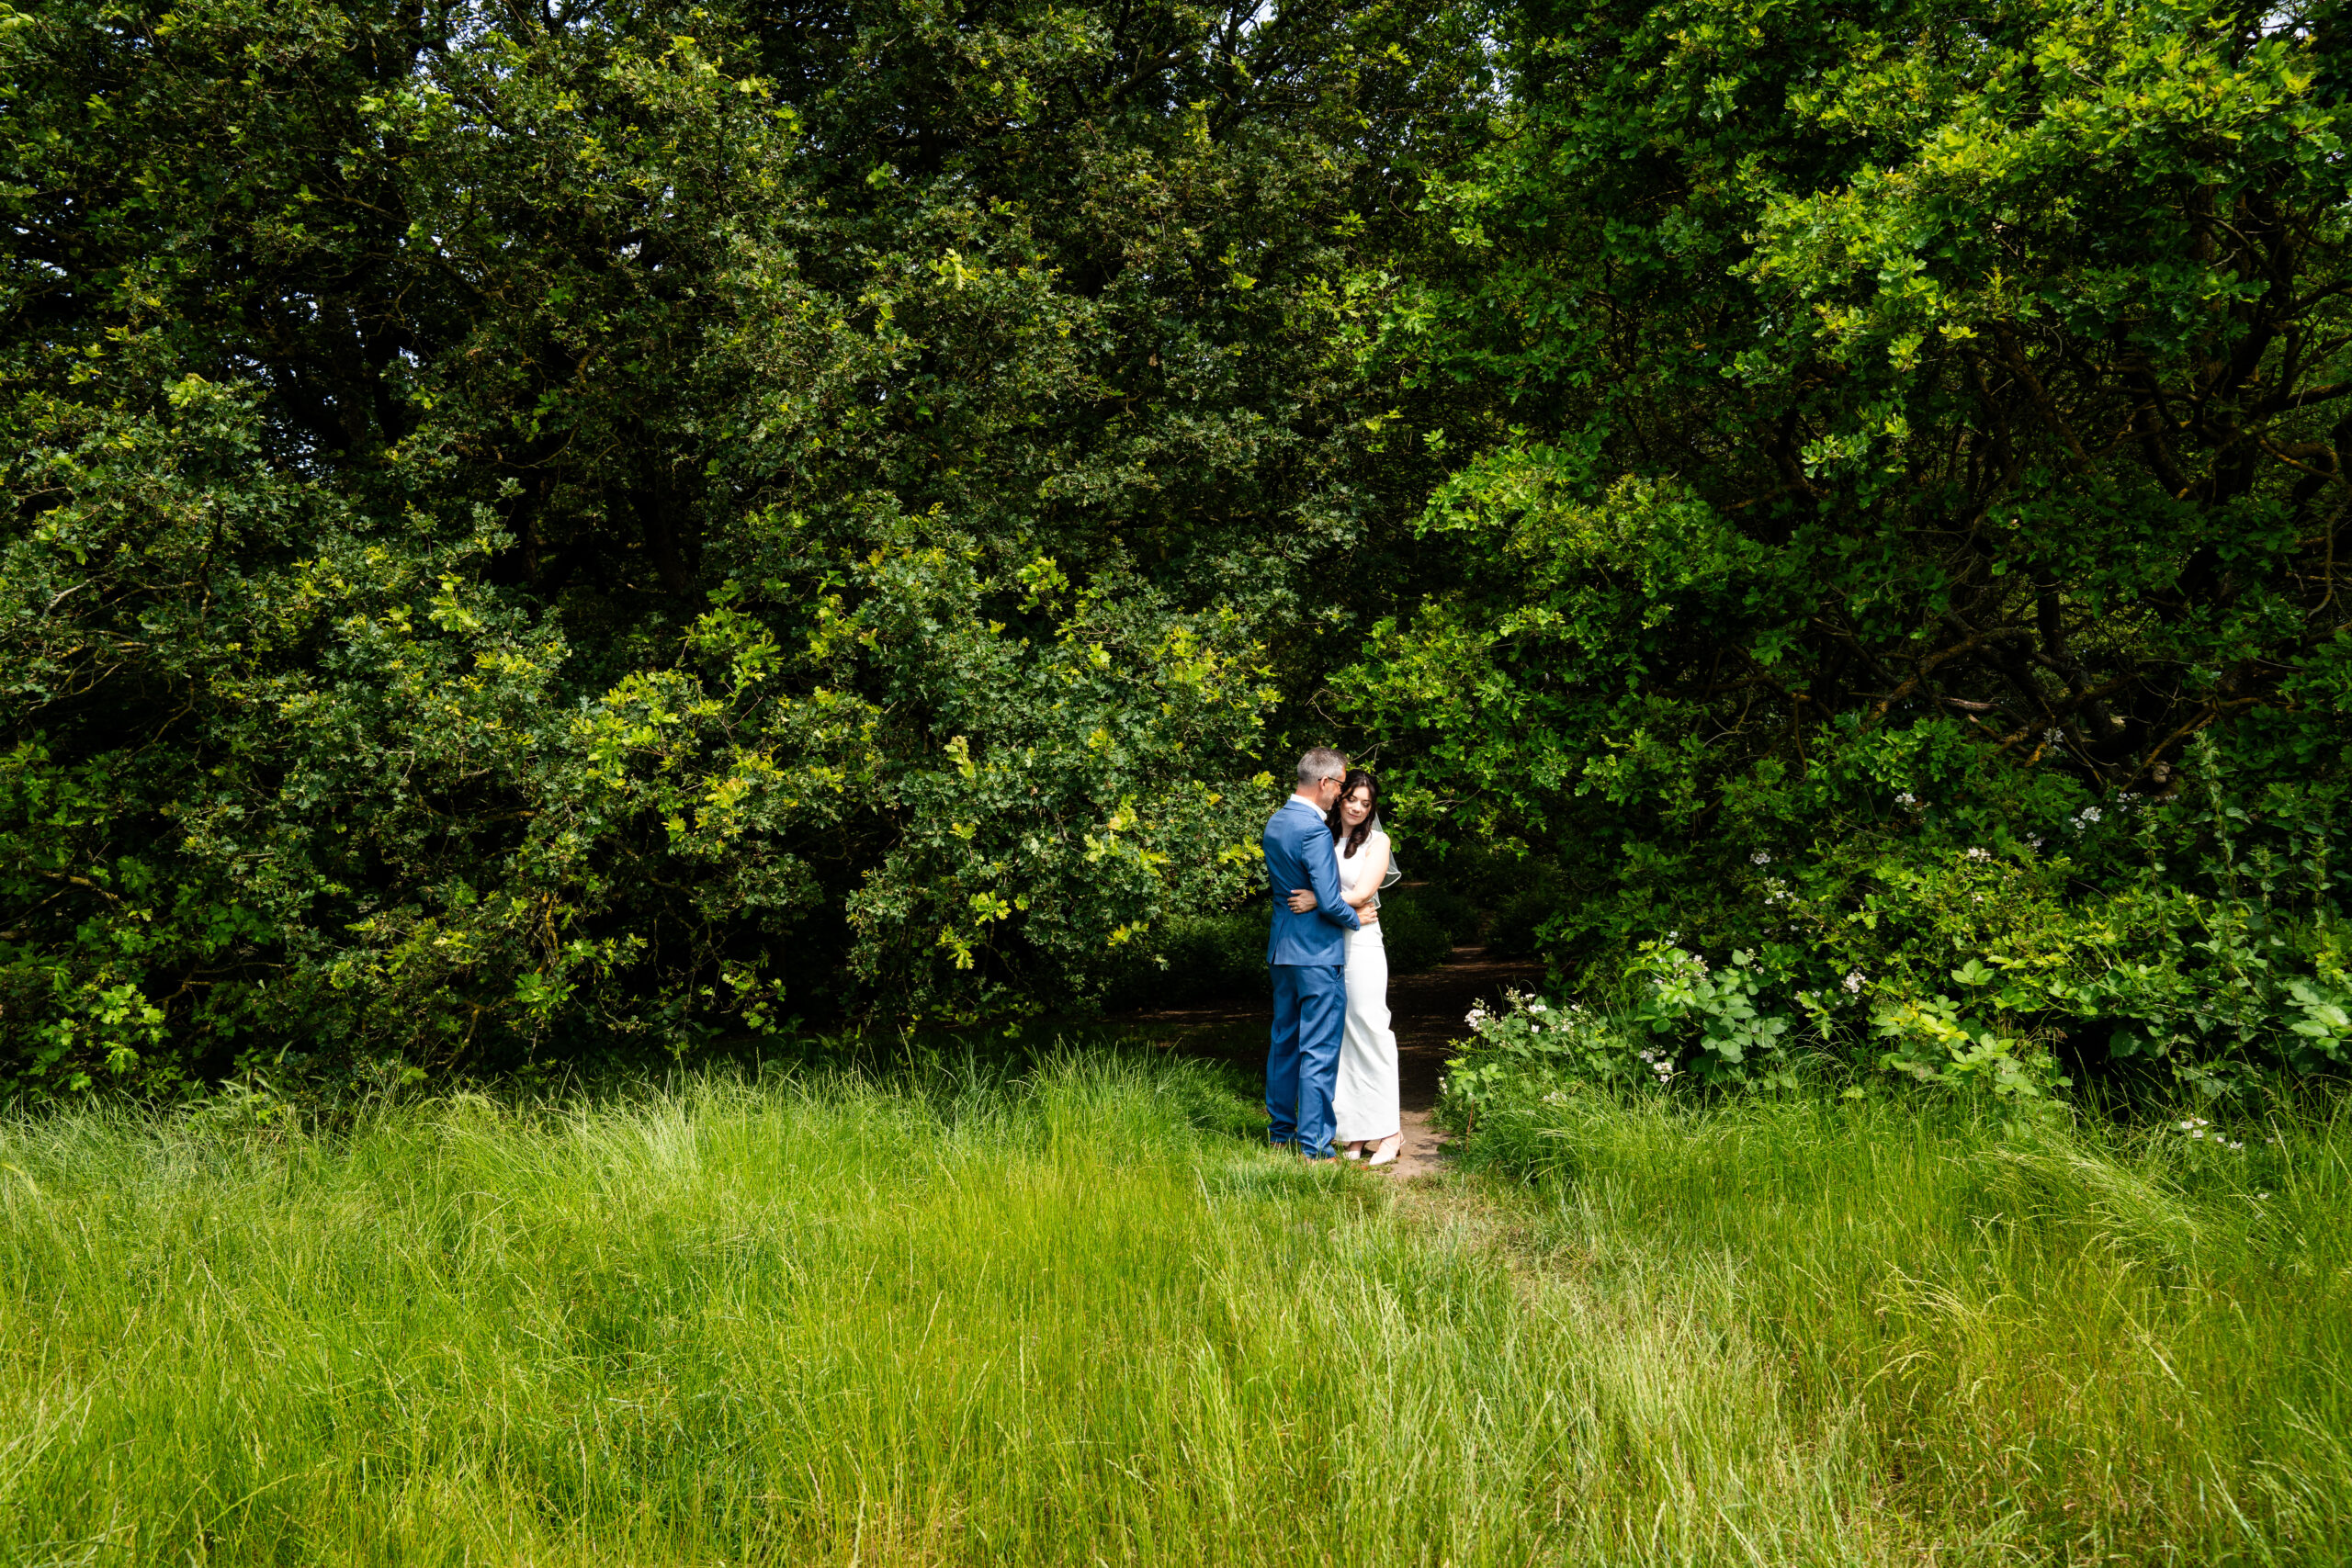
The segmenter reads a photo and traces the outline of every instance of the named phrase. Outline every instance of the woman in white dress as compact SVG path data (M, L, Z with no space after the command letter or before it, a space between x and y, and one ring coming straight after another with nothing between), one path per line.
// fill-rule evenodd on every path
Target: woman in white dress
M1336 1138L1351 1160L1369 1155L1373 1166L1393 1163L1402 1146L1396 1044L1386 998L1388 966L1379 924L1367 923L1346 937L1344 977L1347 1013L1335 1087ZM1381 888L1396 876L1387 835L1381 829L1376 810L1377 785L1371 773L1355 769L1345 777L1340 798L1329 818L1339 858L1343 897L1357 910L1378 907ZM1292 895L1291 908L1301 914L1315 905L1312 893Z

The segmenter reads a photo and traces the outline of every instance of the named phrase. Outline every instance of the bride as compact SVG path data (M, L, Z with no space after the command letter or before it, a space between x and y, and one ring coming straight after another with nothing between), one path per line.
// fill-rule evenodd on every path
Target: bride
M1386 1000L1388 966L1379 924L1369 922L1346 936L1344 977L1346 1011L1334 1100L1338 1137L1351 1160L1361 1157L1370 1149L1372 1166L1393 1163L1401 1148L1397 1050ZM1349 772L1328 821L1337 842L1343 897L1358 910L1379 906L1380 889L1398 876L1376 812L1377 784L1369 771ZM1306 913L1316 906L1312 892L1294 892L1289 902L1294 912Z

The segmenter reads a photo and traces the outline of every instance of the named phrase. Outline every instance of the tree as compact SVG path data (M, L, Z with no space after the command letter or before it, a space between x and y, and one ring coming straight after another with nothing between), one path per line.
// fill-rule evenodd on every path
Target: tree
M1311 629L1335 614L1322 563L1384 520L1350 274L1411 197L1415 164L1477 84L1442 47L1462 25L1434 7L741 6L61 6L9 17L1 38L10 292L0 336L9 437L1 604L12 752L0 781L0 1011L19 1084L42 1092L108 1073L151 1084L288 1050L443 1064L757 1029L850 1010L957 1016L1085 995L1172 908L1212 907L1247 886L1251 781L1273 703L1313 679Z
M1562 855L1569 886L1552 929L1563 957L1624 959L1645 939L1767 947L1802 995L1832 997L1840 976L1903 970L1902 987L1933 987L1962 951L2001 953L2062 989L2109 971L2116 944L2077 944L2054 909L2145 885L2198 888L2213 835L2150 873L2156 848L2082 834L2124 804L2181 795L2187 749L2211 730L2245 810L2271 790L2278 853L2296 859L2341 828L2346 647L2344 446L2352 427L2341 26L2335 15L2180 6L1707 4L1527 6L1507 18L1514 100L1500 135L1434 189L1415 288L1390 320L1389 346L1429 399L1425 434L1464 456L1421 520L1430 591L1382 625L1376 652L1341 678L1361 725L1410 759L1408 784L1474 833L1521 836ZM2030 913L1976 911L1972 849L2035 883ZM2335 919L2341 881L2325 867L2296 880L2301 909ZM2117 929L2150 937L2153 904ZM2075 1006L2042 989L2020 1011Z

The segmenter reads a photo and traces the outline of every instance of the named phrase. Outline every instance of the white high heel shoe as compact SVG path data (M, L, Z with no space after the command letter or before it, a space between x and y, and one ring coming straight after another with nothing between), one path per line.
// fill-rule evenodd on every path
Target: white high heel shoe
M1383 1140L1367 1163L1371 1166L1382 1166L1394 1163L1401 1153L1401 1132Z

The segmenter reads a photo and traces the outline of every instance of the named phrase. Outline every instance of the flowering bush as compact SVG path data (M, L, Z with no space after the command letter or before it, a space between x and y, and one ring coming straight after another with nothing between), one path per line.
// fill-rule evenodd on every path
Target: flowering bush
M2183 1089L2210 1100L2238 1092L2264 1071L2329 1072L2352 1065L2352 932L2340 911L2339 803L2329 791L2254 783L2212 744L2192 744L2188 767L2162 797L2120 791L2103 805L2052 802L2025 824L1947 802L1953 790L1888 790L1884 822L1838 840L1753 831L1737 856L1738 896L1667 905L1680 925L1658 939L1623 931L1620 957L1590 951L1580 969L1602 987L1614 981L1634 1024L1688 1052L1693 1078L1714 1084L1782 1081L1799 1043L1853 1070L2032 1099L2063 1089L2086 1067L2165 1093Z
M1450 1063L1442 1088L1441 1114L1453 1125L1465 1128L1504 1108L1532 1106L1577 1084L1601 1084L1628 1088L1670 1085L1679 1074L1676 1050L1665 1044L1642 1043L1604 1012L1582 1003L1560 1003L1514 989L1506 991L1503 1008L1491 1013L1482 1002L1464 1016L1470 1033Z
M1645 942L1632 971L1644 987L1634 1013L1634 1023L1663 1042L1692 1043L1691 1070L1700 1080L1711 1084L1793 1085L1787 1047L1793 1020L1761 1005L1767 977L1756 968L1756 954L1747 950L1735 951L1726 968L1713 971L1703 957L1669 942Z

